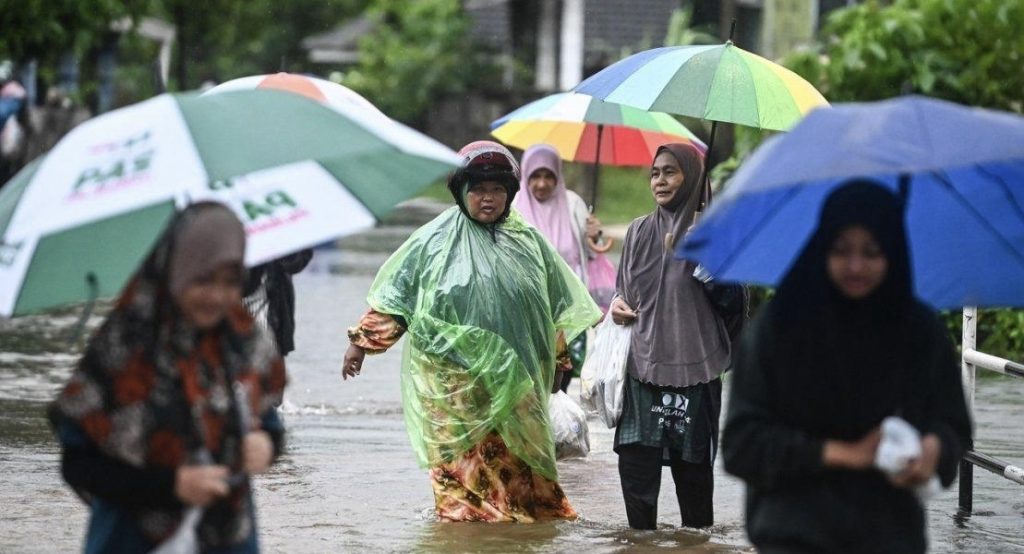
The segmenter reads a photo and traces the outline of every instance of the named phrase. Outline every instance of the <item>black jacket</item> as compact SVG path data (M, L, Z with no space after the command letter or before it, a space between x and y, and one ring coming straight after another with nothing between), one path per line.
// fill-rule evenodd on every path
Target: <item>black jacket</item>
M267 323L274 336L280 355L284 356L294 350L295 312L295 294L291 276L305 269L313 255L313 250L307 249L291 255L276 259L253 268L249 272L244 294L248 296L255 292L264 276L266 277L266 291L268 303Z
M825 363L801 371L808 364L789 364L779 349L781 328L772 324L772 305L762 310L743 337L734 367L728 413L721 442L725 469L747 483L746 521L749 538L758 548L778 548L812 552L925 552L925 513L913 492L891 485L879 470L847 471L822 467L822 451L825 439L855 440L880 423L886 415L899 415L923 433L936 433L943 443L937 472L943 485L948 487L956 475L958 461L971 439L971 430L954 351L939 319L928 308L915 303L908 320L910 351L916 354L906 368L867 367L852 376Z

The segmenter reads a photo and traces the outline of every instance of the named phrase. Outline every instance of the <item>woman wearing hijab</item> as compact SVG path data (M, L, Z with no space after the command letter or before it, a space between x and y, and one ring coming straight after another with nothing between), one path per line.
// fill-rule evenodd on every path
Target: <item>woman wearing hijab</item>
M588 272L589 263L596 255L589 245L589 241L596 241L600 235L600 221L590 213L584 201L575 192L568 190L563 179L562 162L555 147L545 144L537 144L527 149L522 158L522 176L520 182L521 193L516 196L513 205L528 223L537 228L586 286L591 287ZM586 350L585 333L568 346L573 371L557 372L555 382L556 390L567 391L572 375L578 373L582 366ZM602 300L592 288L591 295L601 305ZM612 298L606 298L602 302L606 305Z
M627 231L619 269L617 297L609 309L615 323L632 327L622 416L616 430L614 448L619 457L619 471L629 526L639 529L656 529L658 498L663 464L671 467L683 527L706 527L713 524L713 461L716 451L721 392L721 374L730 366L731 348L723 320L712 306L702 283L694 277L695 263L674 258L675 246L693 224L702 201L702 187L698 184L703 167L702 154L690 145L670 144L658 148L651 168L650 187L657 206L654 212L634 220Z
M954 480L959 459L970 441L971 431L954 351L943 326L934 313L913 296L901 199L874 182L856 180L834 191L824 204L818 228L778 288L775 297L761 312L739 346L723 440L724 467L747 482L746 523L749 537L761 552L925 552L925 512L914 490L937 475L945 487ZM889 416L901 417L920 433L920 454L900 473L889 477L874 467L880 438L880 423Z
M408 334L402 367L403 412L413 448L421 465L429 469L438 517L443 521L533 521L547 519L573 519L576 514L558 484L547 403L557 363L566 363L565 346L601 316L584 287L549 243L509 207L519 188L519 168L506 148L489 141L477 141L461 149L466 165L451 175L448 185L457 204L414 233L381 268L368 294L369 311L349 333L351 343L343 366L343 378L358 375L365 353L381 353Z
M264 472L281 451L284 431L273 407L280 399L287 378L270 336L256 331L241 302L245 232L231 210L214 203L199 203L177 214L89 343L80 362L49 411L62 447L62 476L89 505L91 512L85 547L86 552L151 552L170 538L191 537L202 552L255 552L259 550L249 475Z

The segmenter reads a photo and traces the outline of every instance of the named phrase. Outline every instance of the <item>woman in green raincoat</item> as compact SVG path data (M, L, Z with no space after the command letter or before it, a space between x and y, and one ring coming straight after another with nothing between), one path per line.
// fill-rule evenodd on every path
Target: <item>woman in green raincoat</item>
M438 516L442 521L533 521L545 519L573 519L576 515L557 482L554 447L547 407L556 365L570 363L564 346L600 318L600 313L583 284L539 232L510 207L519 186L519 169L510 151L495 143L479 140L460 150L465 165L451 176L448 184L457 204L415 232L381 268L368 294L370 309L349 332L350 346L343 365L343 378L358 375L365 353L381 353L395 344L404 333L409 335L402 363L403 410L410 438L420 464L430 470Z

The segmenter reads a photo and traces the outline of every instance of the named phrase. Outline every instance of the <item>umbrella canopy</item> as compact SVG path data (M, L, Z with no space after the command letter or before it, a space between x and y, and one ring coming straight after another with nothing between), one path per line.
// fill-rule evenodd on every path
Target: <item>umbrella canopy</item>
M541 143L551 144L565 161L599 163L620 166L648 166L658 146L668 143L690 143L703 152L707 148L696 136L669 114L648 111L596 99L588 95L573 93L556 93L527 104L491 123L492 135L504 143L522 149Z
M876 103L838 105L832 109L814 111L788 133L770 138L742 165L712 209L680 247L679 255L699 261L720 280L778 285L815 230L823 202L835 187L854 177L874 178L905 197L905 217L916 295L938 309L966 306L1024 306L1024 118L1013 114L966 107L940 100L918 97L903 97Z
M580 83L574 90L612 102L634 106L645 110L660 111L714 121L734 123L771 130L787 130L813 108L829 104L812 85L790 70L736 46L730 41L722 45L665 47L640 52L615 63Z
M461 162L450 149L410 152L389 140L391 128L383 129L290 93L256 90L209 95L163 95L92 119L75 128L43 158L26 167L0 191L0 316L18 315L99 295L115 295L153 244L173 210L192 201L214 199L232 206L246 227L249 240L246 263L253 265L372 225L376 219Z
M283 91L299 95L316 101L344 115L350 119L366 127L374 129L374 132L403 152L418 156L442 159L448 158L453 154L450 149L434 139L387 116L368 100L354 91L340 84L310 76L279 72L281 73L243 77L224 82L204 92L204 96L227 92L258 89Z
M376 115L387 117L378 108L361 95L342 85L312 76L280 72L275 74L256 75L238 78L224 82L208 90L203 94L215 94L223 92L259 89L280 90L301 95L342 111L354 110L368 110Z

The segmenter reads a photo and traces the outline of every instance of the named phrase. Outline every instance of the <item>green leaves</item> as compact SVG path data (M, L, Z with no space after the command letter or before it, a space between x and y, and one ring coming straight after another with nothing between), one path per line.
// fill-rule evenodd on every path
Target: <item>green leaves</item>
M486 89L493 83L497 84L496 72L482 61L479 50L467 37L469 22L458 0L375 0L369 9L376 25L374 30L360 42L360 60L357 67L345 75L342 83L365 95L388 115L410 123L422 116L440 95L459 92L467 88Z
M786 65L812 82L832 101L870 101L907 93L921 93L962 103L1020 112L1024 106L1024 73L1021 69L1024 52L1024 3L998 0L896 0L887 6L873 0L832 13L821 31L817 52L793 54L786 61Z
M93 41L108 32L110 23L124 17L138 17L146 7L147 0L18 0L11 3L6 3L0 13L0 58L9 57L18 62L26 61L34 58L44 62L56 60L59 55L71 50L81 51L91 46Z

